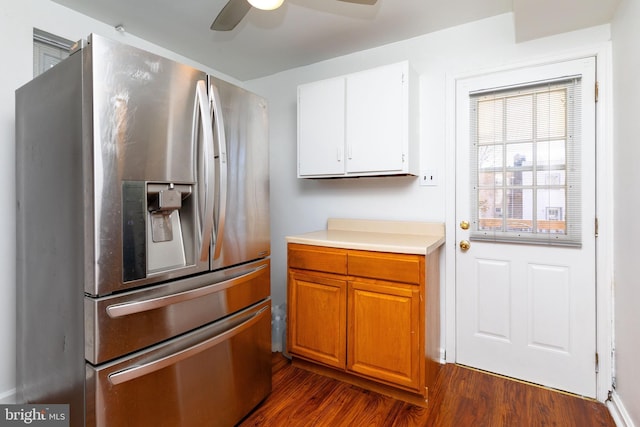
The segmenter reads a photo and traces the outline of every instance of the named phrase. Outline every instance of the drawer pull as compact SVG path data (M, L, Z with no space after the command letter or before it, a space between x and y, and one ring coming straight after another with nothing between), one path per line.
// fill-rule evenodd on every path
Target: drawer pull
M143 312L195 299L229 288L239 283L251 280L258 276L267 265L265 264L247 273L229 280L213 284L200 288L169 295L141 301L137 301L111 305L106 308L107 313L111 318L115 318Z
M108 377L111 384L116 385L124 383L154 372L194 356L199 353L215 346L223 341L228 340L254 325L259 320L261 315L266 311L268 307L264 307L239 325L193 346L173 354L142 365L130 367L118 372L110 374Z

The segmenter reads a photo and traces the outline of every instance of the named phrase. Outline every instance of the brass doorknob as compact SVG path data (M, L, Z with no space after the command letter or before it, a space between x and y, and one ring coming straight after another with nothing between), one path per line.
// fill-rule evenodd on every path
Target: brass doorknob
M467 240L461 240L459 244L461 250L466 251L470 248L470 242Z
M469 228L470 225L468 221L464 221L464 220L460 222L460 228L464 230L470 229Z

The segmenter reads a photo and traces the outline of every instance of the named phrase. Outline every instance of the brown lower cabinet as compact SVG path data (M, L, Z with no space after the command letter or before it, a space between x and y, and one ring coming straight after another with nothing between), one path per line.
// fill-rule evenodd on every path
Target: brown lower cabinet
M288 350L294 362L300 366L414 403L426 405L429 387L433 382L439 366L439 297L438 250L426 255L403 254L345 249L288 243Z

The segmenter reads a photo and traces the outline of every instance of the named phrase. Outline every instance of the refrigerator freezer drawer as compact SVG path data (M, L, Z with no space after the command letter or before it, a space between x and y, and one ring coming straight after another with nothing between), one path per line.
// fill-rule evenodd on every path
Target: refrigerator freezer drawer
M231 427L239 421L271 392L270 299L235 315L127 358L115 361L102 367L97 367L87 364L87 402L86 427L120 426L208 426Z
M267 259L237 267L184 279L139 290L102 298L85 297L85 358L89 362L96 365L148 347L222 318L269 297L270 291L270 261Z

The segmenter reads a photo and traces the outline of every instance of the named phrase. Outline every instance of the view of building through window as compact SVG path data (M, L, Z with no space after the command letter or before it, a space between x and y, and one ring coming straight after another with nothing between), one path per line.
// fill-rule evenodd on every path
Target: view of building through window
M579 197L579 168L575 165L579 148L577 125L574 118L576 78L568 81L473 95L471 104L473 189L474 223L475 238L510 239L520 238L540 240L547 239L551 234L557 237L569 235L568 222L575 219L574 210L579 216L579 209L575 202Z

